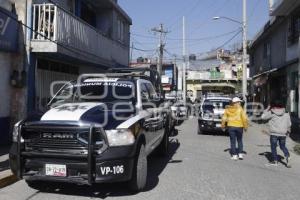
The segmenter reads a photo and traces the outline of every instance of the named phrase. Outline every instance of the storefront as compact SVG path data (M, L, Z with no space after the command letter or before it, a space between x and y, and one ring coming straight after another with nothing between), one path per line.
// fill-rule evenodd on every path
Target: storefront
M279 101L286 105L286 110L292 114L292 115L297 116L299 111L298 107L299 103L299 91L298 83L299 85L298 70L298 63L294 63L284 67L278 68L273 69L257 75L253 77L253 82L254 86L253 90L254 97L252 101L262 103L266 107L272 102Z

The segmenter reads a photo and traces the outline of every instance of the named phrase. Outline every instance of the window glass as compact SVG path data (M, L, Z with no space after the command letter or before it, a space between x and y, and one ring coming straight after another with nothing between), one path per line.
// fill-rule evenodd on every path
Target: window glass
M156 93L152 85L153 84L147 83L146 86L148 90L150 99L153 99L156 95Z
M202 108L204 112L213 112L214 109L225 109L230 103L230 101L228 100L208 99L206 100L205 100Z
M52 103L58 104L69 103L92 102L109 102L111 103L123 101L131 101L135 98L134 89L134 84L132 83L122 81L112 82L108 82L102 81L104 82L89 82L80 84L70 83L68 84L53 98Z

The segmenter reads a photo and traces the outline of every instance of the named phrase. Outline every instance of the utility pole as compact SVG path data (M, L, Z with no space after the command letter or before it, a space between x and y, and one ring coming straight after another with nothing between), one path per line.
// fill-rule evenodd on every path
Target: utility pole
M182 76L183 84L183 102L185 106L186 103L186 69L187 63L186 65L187 60L186 49L186 38L185 21L185 17L183 16L183 44L182 43L183 47L183 61L182 74L183 78Z
M178 56L174 55L174 66L173 70L174 74L174 79L173 80L175 86L176 84L176 92L177 94L178 86L178 78L177 63L177 57Z
M242 77L242 91L244 100L246 103L247 89L247 62L246 64L247 56L247 1L245 0L243 0L243 20L242 24L243 32L243 57Z
M164 36L164 35L168 33L168 31L164 30L163 23L162 25L161 23L159 28L153 28L151 29L153 32L161 34L159 36L159 56L158 71L161 76L162 74L162 70L163 60L163 56L165 44L163 40Z
M132 41L131 50L130 59L130 63L132 63L133 55L134 43Z

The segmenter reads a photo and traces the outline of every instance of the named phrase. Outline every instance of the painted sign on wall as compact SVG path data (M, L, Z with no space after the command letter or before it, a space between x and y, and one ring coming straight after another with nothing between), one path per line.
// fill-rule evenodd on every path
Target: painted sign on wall
M17 19L17 15L13 14L13 13L6 10L0 7L0 51L16 52L18 49L18 22L14 19Z

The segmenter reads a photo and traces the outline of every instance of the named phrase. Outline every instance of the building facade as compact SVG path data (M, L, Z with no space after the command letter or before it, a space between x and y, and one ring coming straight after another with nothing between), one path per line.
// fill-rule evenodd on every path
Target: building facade
M204 95L208 93L223 93L232 94L241 92L242 68L241 56L239 53L222 50L217 50L205 54L194 60L190 60L189 65L189 69L187 73L187 77L186 81L187 85L187 94L193 102L197 99L199 99Z
M53 81L68 81L76 79L81 74L102 72L110 68L128 66L129 62L130 26L132 23L131 19L126 13L118 4L117 0L29 0L25 1L13 0L0 0L2 8L1 13L4 21L8 15L3 12L11 12L15 17L9 16L9 22L18 21L18 43L17 48L14 52L0 51L1 62L6 64L1 66L1 70L4 74L5 79L1 79L5 84L0 90L11 94L7 98L2 100L6 110L0 112L8 114L9 121L13 123L30 113L39 110L44 110L51 97L50 92L50 86ZM0 17L0 29L2 24ZM7 30L9 34L13 33Z
M252 92L254 96L254 101L262 103L266 106L275 100L279 100L286 104L286 109L294 115L292 116L299 117L299 58L299 44L300 22L300 2L291 0L281 1L274 1L270 1L270 19L263 28L257 35L250 46L250 72L253 82Z

